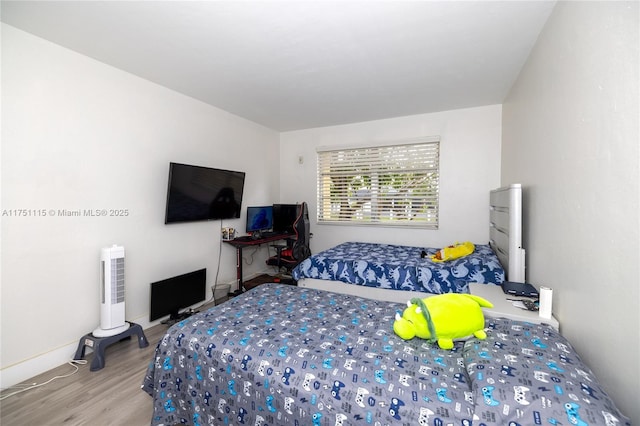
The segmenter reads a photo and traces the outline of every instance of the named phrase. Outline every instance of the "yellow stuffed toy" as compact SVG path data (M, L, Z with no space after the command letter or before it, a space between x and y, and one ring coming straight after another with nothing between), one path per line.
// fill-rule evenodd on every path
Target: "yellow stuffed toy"
M435 262L442 262L451 260L466 256L474 252L475 248L474 244L468 241L463 243L457 243L457 242L453 245L449 246L437 251L434 255L431 256L431 260Z
M484 316L481 307L494 307L490 302L478 296L467 294L447 293L422 299L414 298L407 302L407 307L401 316L397 313L393 326L394 332L405 341L417 337L431 341L437 341L439 346L443 349L453 349L453 339L459 339L473 335L482 340L486 338Z

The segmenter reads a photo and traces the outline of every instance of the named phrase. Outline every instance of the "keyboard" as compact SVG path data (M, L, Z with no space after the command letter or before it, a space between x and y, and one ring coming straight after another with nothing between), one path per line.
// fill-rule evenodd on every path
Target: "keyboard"
M285 235L287 235L279 232L270 231L268 232L261 232L260 237L256 237L248 235L246 235L237 237L232 241L241 242L248 242L256 240L267 239L276 236Z

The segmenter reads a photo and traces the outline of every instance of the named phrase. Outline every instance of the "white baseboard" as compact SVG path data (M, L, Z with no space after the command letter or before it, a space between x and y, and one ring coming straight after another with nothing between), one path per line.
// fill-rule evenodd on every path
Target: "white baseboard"
M78 336L78 340L58 348L45 353L4 368L0 372L0 388L4 389L13 386L64 364L73 359L77 350L78 343L83 336ZM129 321L139 324L144 330L161 322L159 321L149 322L147 313L147 317L140 317ZM93 351L88 346L85 350L85 357ZM156 343L149 342L151 345ZM71 365L68 369L72 370Z
M78 340L63 346L45 353L4 368L0 370L0 388L4 389L17 384L62 365L73 359L78 345L79 339L83 337L78 335ZM147 314L129 321L139 324L144 330L160 323L159 319L150 323L148 313ZM237 279L228 283L233 287L237 287ZM85 351L85 357L93 351L87 347ZM252 278L266 272L259 272L251 275ZM149 342L150 345L155 345L157 342Z
M0 387L4 389L15 385L61 365L72 359L75 354L78 342L76 342L51 351L0 370ZM71 365L68 369L72 370Z

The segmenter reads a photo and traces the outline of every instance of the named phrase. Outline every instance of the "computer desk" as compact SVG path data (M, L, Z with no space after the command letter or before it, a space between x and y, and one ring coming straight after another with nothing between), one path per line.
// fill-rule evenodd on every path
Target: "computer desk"
M295 235L286 233L282 233L254 239L242 239L224 240L224 242L233 246L236 248L236 253L238 290L243 290L243 262L242 251L244 247L256 246L267 243L295 238Z

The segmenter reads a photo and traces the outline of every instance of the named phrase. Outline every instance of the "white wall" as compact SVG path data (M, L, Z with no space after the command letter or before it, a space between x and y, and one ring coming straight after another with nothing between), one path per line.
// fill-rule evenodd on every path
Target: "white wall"
M314 235L311 241L311 248L314 253L345 241L363 241L435 247L468 240L478 243L487 243L489 236L489 191L500 185L499 165L501 142L501 105L482 107L411 116L345 125L281 133L280 163L281 167L280 194L281 201L289 203L307 200L310 210L311 230ZM378 142L386 142L433 135L441 136L440 153L440 226L438 230L424 230L354 226L317 225L316 179L317 173L316 148L320 146L374 145ZM304 160L303 164L298 164L300 155Z
M126 249L126 318L147 325L149 305L149 283L206 266L209 286L213 285L221 253L218 283L235 281L235 251L229 245L220 246L220 221L164 225L164 213L169 161L175 161L247 172L243 205L269 203L278 198L278 133L88 58L3 24L2 32L2 211L44 209L48 216L19 217L2 215L2 267L1 358L3 387L56 366L71 358L80 338L99 324L99 248L118 243ZM59 217L59 209L128 209L127 217ZM245 270L246 275L264 268L265 248ZM225 221L224 225L244 229L244 211L242 219Z
M640 422L638 394L640 388L639 239L639 72L638 2L559 2L503 106L502 183L520 181L525 189L525 245L527 249L528 279L536 284L554 288L554 313L561 322L561 330L571 341L633 423Z

